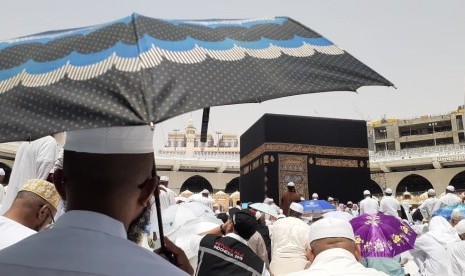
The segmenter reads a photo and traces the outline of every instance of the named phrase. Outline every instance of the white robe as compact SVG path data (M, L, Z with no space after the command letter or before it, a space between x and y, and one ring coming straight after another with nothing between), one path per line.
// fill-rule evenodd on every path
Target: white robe
M170 189L164 186L165 185L159 185L164 189L160 189L160 196L159 194L160 200L160 207L162 211L172 205L175 205L176 203L175 197L175 193Z
M310 226L301 220L293 217L288 217L277 220L273 225L271 236L271 244L272 254L270 266L270 271L273 275L278 276L284 275L304 269L309 263L306 256L306 253L309 248L309 236Z
M289 274L287 276L331 276L335 275L342 276L342 275L347 276L363 275L370 276L387 276L387 274L374 269L365 267L355 259L354 255L345 249L337 248L331 248L333 249L328 249L318 254L315 258L309 269Z
M449 274L447 275L454 276L464 276L465 274L465 241L460 241L449 245L448 250L450 255L451 261L451 266L449 270Z
M434 197L432 197L427 199L418 207L424 219L429 220L427 221L431 220L433 214L437 209L441 208L442 202L438 199Z
M37 232L15 221L3 216L0 216L0 250L12 245L24 239L25 238L37 233Z
M437 216L432 218L429 224L429 231L416 239L414 248L411 252L415 262L419 267L421 275L425 276L448 275L448 271L451 267L451 260L449 257L447 249L450 244L460 241L458 236L450 224L442 217Z
M367 197L360 202L360 215L365 214L377 214L379 209L378 202L378 201L372 198L368 197Z
M85 211L68 211L55 223L54 227L30 237L12 246L0 251L0 275L11 275L20 276L27 275L42 276L57 275L66 276L71 275L75 276L82 275L110 275L114 276L139 275L165 275L174 276L187 274L157 255L135 244L127 239L124 226L121 222L100 213Z
M446 205L452 205L461 203L461 201L460 197L452 193L446 193L445 195L441 196L439 200Z
M24 142L19 148L16 155L8 186L8 190L0 211L0 215L3 215L11 206L18 192L27 181L31 179L46 179L54 165L57 152L57 144L55 139L51 136L47 136L30 142Z
M398 217L398 212L400 209L400 202L392 196L386 196L381 200L380 205L380 211L387 215Z

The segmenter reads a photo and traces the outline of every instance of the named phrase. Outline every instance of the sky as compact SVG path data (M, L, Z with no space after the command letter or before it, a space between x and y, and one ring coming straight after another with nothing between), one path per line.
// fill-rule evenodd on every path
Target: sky
M252 18L275 16L289 16L318 32L363 62L396 85L397 89L384 87L361 87L357 93L347 92L331 92L281 98L261 103L217 107L211 108L209 132L235 133L240 135L265 113L270 113L368 120L378 120L384 116L388 118L408 118L426 115L448 113L464 103L465 93L465 0L438 1L434 0L381 0L236 0L232 1L214 0L172 0L166 1L124 0L1 0L0 19L0 40L8 39L46 31L89 26L104 23L127 16L134 12L152 17L165 19ZM156 148L165 145L168 131L184 128L190 117L200 131L202 111L198 111L179 116L156 125Z

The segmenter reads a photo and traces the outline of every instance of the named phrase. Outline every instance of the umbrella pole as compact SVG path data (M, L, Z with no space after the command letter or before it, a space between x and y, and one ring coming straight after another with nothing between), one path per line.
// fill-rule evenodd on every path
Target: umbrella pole
M163 229L162 216L161 211L159 194L160 192L158 184L156 187L155 194L155 204L156 206L159 235L160 242L161 246L161 253L165 255L167 257L168 261L174 264L174 258L172 255L166 248ZM154 165L152 173L152 177L156 177L156 173L155 156L154 158Z

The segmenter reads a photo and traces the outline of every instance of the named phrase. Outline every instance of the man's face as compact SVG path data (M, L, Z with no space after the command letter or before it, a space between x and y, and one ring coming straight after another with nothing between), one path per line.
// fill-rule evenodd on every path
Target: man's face
M0 175L0 184L3 183L4 175Z
M347 206L348 208L352 208L353 206L353 204L348 204Z

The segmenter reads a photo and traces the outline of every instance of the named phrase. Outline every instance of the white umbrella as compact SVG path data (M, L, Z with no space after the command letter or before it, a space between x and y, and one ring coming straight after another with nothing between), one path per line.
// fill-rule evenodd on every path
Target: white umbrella
M192 224L198 222L205 222L205 221L214 223L219 221L211 209L204 205L196 202L188 202L170 206L162 211L163 224L163 228L165 235L171 238L175 238L175 232L181 227L188 224Z
M193 256L197 255L197 252L192 252L190 247L190 243L192 236L209 231L221 225L221 221L219 219L219 223L209 222L202 222L190 223L180 228L177 232L176 238L174 242L177 246L184 250L188 259L192 258Z
M254 203L249 206L250 207L261 212L268 214L275 217L276 219L278 216L278 214L275 208L267 204L261 203Z
M353 217L352 215L346 212L340 211L331 211L324 214L323 213L323 217L328 218L338 218L343 219L347 221L349 221L354 218Z

